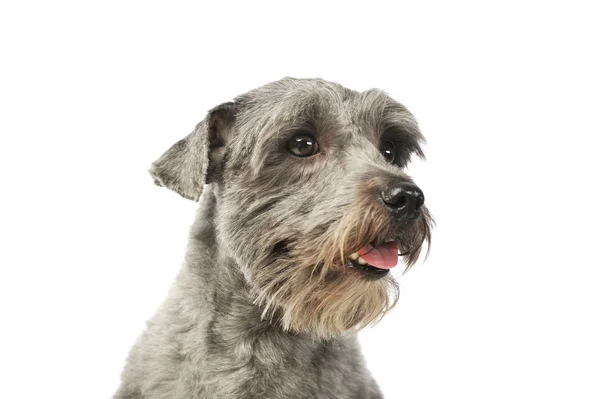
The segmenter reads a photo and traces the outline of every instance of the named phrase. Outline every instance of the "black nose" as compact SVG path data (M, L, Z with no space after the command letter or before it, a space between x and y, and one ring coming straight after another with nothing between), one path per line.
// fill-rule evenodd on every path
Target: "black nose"
M380 194L383 202L388 209L397 217L405 216L412 217L418 216L424 203L424 195L420 188L412 183L402 182L391 184L391 185L381 190Z

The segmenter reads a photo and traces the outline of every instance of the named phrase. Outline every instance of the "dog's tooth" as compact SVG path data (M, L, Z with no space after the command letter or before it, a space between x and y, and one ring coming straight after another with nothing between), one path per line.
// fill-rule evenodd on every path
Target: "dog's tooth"
M358 263L361 265L365 265L369 264L361 257L358 257Z
M355 253L353 253L350 255L350 259L356 261L359 257L358 253L356 251Z

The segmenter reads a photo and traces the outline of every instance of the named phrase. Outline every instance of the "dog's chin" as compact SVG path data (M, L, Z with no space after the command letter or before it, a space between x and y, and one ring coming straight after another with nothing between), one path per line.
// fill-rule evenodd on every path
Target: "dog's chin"
M293 256L291 252L273 262L257 267L253 267L252 285L255 302L262 310L262 319L278 324L286 331L297 333L301 332L310 334L321 339L329 339L353 332L377 321L394 306L398 298L397 283L389 274L389 270L371 270L376 268L348 260L343 264L338 263L327 269L322 265L314 266L303 264L303 258Z
M370 213L371 217L366 218L363 213L351 212L347 218L335 224L321 236L298 237L275 242L268 246L271 250L262 257L254 257L254 263L250 265L255 301L262 309L262 318L280 324L285 331L306 332L327 339L360 329L381 319L398 301L398 285L389 270L403 263L408 269L417 259L424 242L429 242L430 220L428 214L402 226L390 222L389 218ZM367 219L370 224L360 224ZM354 229L347 226L359 226Z

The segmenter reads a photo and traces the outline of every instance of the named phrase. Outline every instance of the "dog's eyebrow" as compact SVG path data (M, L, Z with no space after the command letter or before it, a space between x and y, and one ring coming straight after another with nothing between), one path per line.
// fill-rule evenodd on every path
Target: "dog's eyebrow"
M402 131L409 135L413 135L418 141L424 139L419 130L416 120L406 107L392 98L384 92L378 89L371 89L360 94L358 99L359 103L359 107L358 111L364 124L370 129L381 136L387 129L393 128L397 131Z
M388 97L388 98L382 113L383 130L395 128L395 130L404 132L409 135L415 136L419 140L425 140L420 131L416 120L414 117L403 105Z

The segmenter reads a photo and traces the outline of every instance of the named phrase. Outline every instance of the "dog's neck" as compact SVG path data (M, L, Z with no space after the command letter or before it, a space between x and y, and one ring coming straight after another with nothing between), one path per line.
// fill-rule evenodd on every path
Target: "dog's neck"
M261 309L254 302L250 287L238 265L223 249L223 245L218 245L214 223L216 204L216 197L211 186L205 186L205 191L202 196L195 222L191 230L184 268L178 279L178 285L188 292L180 297L184 307L198 307L202 309L202 317L211 320L206 327L206 334L226 347L237 346L236 353L243 349L246 344L254 346L258 340L268 340L270 347L274 347L274 342L286 343L280 346L283 356L293 347L301 343L305 350L318 348L323 342L307 333L297 333L284 331L276 321L261 319Z

